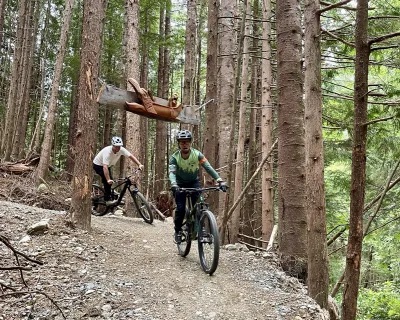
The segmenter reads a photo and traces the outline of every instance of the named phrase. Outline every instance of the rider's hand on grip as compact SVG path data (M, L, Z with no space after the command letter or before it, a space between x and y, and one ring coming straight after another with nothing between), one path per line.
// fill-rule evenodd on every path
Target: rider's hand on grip
M139 170L143 170L144 169L144 165L142 164L139 165Z
M220 190L224 192L227 192L227 188L228 188L225 182L221 180L219 182L218 180Z
M106 182L111 185L115 182L111 179Z
M176 183L172 183L171 185L171 189L174 194L179 190L179 187Z

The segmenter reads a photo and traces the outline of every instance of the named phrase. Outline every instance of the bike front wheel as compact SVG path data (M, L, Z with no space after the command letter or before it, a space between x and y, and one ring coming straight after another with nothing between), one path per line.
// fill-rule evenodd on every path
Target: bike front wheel
M152 224L152 223L154 219L152 210L149 204L146 199L141 193L142 192L134 192L136 193L131 193L136 208L139 213L146 223Z
M105 205L104 194L104 189L98 185L93 183L92 188L91 198L92 200L92 214L96 216L102 216L108 213L109 209L109 207Z
M200 261L202 267L205 272L210 275L214 273L217 268L219 259L219 253L220 247L219 234L216 220L214 215L211 211L207 210L203 210L200 219L199 223L198 242L198 246Z

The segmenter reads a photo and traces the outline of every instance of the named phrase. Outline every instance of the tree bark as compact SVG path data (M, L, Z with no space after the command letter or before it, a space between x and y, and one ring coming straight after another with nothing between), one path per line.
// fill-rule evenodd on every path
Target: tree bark
M218 77L219 81L219 90L218 94L219 110L218 128L219 132L218 164L222 169L220 173L225 180L228 175L227 169L230 151L226 146L230 146L231 136L231 127L235 124L231 123L233 108L233 98L235 82L235 62L234 57L236 44L235 23L236 2L229 0L221 0L220 5L219 33L219 62L218 67L219 73ZM218 212L217 216L219 220L219 227L221 228L227 223L224 220L224 213L227 203L229 203L229 192L225 193L220 193L219 198ZM224 243L226 239L225 228L221 231L221 242ZM226 180L227 184L231 185L232 181Z
M63 20L60 39L59 51L57 57L53 79L52 89L49 104L44 137L41 151L40 160L36 172L36 185L40 184L43 179L46 179L50 162L50 153L52 144L54 129L54 125L57 102L63 64L68 38L73 6L74 6L74 0L66 0L65 7L63 14Z
M10 160L13 144L15 130L16 128L14 124L15 118L17 115L18 109L17 111L18 103L17 105L19 90L21 73L22 69L22 65L24 34L24 28L28 10L29 1L24 0L20 0L18 8L18 22L17 27L15 49L13 59L13 64L10 82L10 87L8 96L4 134L1 150L5 160Z
M248 149L247 158L248 159L247 166L247 177L251 177L255 171L257 166L256 136L258 112L256 108L251 108L249 118L249 137L247 151ZM244 211L244 227L245 229L243 233L250 236L256 237L255 228L254 223L256 219L261 220L261 213L254 210L255 206L255 202L256 186L253 182L246 195L244 207L246 208ZM254 107L259 106L258 94L259 90L260 69L259 67L261 54L261 49L258 49L257 53L252 55L251 62L251 77L252 81L251 86L251 101ZM259 42L258 38L261 38L259 23L258 19L260 18L260 9L259 0L255 0L253 6L253 15L255 20L253 23L253 48L259 48ZM254 244L253 239L250 244Z
M320 29L319 0L307 0L305 4L305 50L305 120L306 164L306 174L308 241L308 274L307 283L309 296L316 300L319 305L323 308L328 309L328 288L329 284L328 263L326 235L326 216L324 174L323 140L322 129L322 104L321 81L321 66Z
M3 35L4 17L6 4L7 0L0 0L0 48L2 44Z
M155 147L157 151L154 156L155 156L154 176L154 194L153 198L156 198L159 194L164 188L164 180L166 163L165 152L166 145L167 141L166 136L166 121L156 120L156 130ZM165 29L166 29L165 25L166 21L165 16L165 7L161 4L160 13L159 33L160 37L159 55L158 62L159 60L158 71L158 77L157 96L164 98L169 98L164 96L165 92L165 86L168 85L164 83L165 78L164 74L166 65L166 62L164 58L165 48L165 38L166 34Z
M216 101L218 92L217 87L217 70L218 26L218 21L219 1L213 0L208 0L208 11L207 28L208 32L207 37L207 56L206 85L206 101L212 100L205 109L205 114L203 146L203 152L209 161L214 167L217 163L216 159L218 136L218 128L217 105ZM217 193L211 193L208 199L211 208L215 208L218 197ZM207 173L203 172L202 180L206 186L213 184L212 179Z
M85 0L83 7L83 24L81 45L81 57L77 111L76 140L76 149L80 152L76 152L72 186L71 217L72 222L79 228L89 230L91 225L91 188L93 177L93 168L92 163L96 147L96 138L98 119L98 108L96 100L98 93L98 84L99 68L102 39L102 34L107 3L106 0Z
M263 155L267 153L270 149L273 141L273 121L272 117L273 113L273 107L271 87L272 87L271 46L270 42L271 36L271 4L270 0L263 0L263 28L262 57L262 101L261 118L262 152ZM273 178L273 157L271 157L271 161L267 161L262 170L261 184L262 192L262 240L269 241L274 225L273 194L272 180ZM264 243L264 247L268 244Z
M243 7L242 31L245 32L241 35L243 44L240 55L242 60L241 67L241 82L240 91L239 114L238 136L236 158L234 190L233 201L234 203L242 191L244 167L244 151L246 132L246 115L248 79L249 57L248 50L249 52L249 40L248 36L250 32L248 23L246 23L248 17L250 17L251 7L246 0L244 0ZM238 239L241 211L239 205L233 213L230 223L230 227L231 235L229 239L231 243L236 243ZM238 65L237 69L240 69L240 65Z
M125 65L125 79L132 77L138 79L140 74L139 69L139 0L125 0L126 17L125 40L124 42L126 46L125 51L126 60ZM128 112L126 115L126 144L127 148L139 161L143 161L143 155L141 155L142 147L142 141L141 137L143 134L143 129L141 126L141 116ZM127 172L131 172L136 168L136 164L132 163L129 159L126 163L126 168ZM133 214L134 210L130 210L134 207L132 201L128 196L127 207L127 213L131 212Z
M16 122L20 124L16 129L15 132L13 147L11 157L14 159L20 159L24 156L25 150L26 131L28 124L29 115L31 107L30 98L32 79L32 71L34 59L34 52L37 34L40 10L41 10L41 5L38 0L30 1L28 17L26 20L26 27L24 49L23 67L21 81L20 97L18 101L19 109L19 114Z
M363 231L363 210L365 198L366 166L366 154L367 126L364 124L367 122L368 88L368 71L370 48L368 42L368 0L358 0L357 5L355 38L356 46L355 74L354 93L354 119L353 136L352 167L350 201L350 220L345 272L345 276L342 307L342 320L351 320L356 319L357 309L357 300L359 285L361 262Z
M197 4L197 0L187 0L187 15L186 28L185 53L184 76L184 83L182 101L184 105L194 105L194 82L196 62L196 34Z
M278 97L278 170L279 184L278 191L279 197L278 201L279 209L279 235L278 239L280 252L283 260L282 265L285 271L302 279L306 279L307 265L307 235L306 231L307 223L305 207L305 155L303 85L301 60L302 46L300 0L282 0L277 3L276 11L278 75L277 79Z

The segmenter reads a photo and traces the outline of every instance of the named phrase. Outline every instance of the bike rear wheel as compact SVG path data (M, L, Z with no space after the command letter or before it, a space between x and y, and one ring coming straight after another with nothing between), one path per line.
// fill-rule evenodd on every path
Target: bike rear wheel
M152 223L154 219L152 210L149 204L146 199L141 193L142 192L132 192L131 194L137 210L146 223L152 224Z
M104 195L104 189L98 185L93 183L92 188L91 198L92 200L92 214L96 216L102 216L108 213L110 208L105 204Z
M177 243L178 251L180 256L185 257L189 254L191 247L192 240L191 239L191 227L188 223L184 223L182 227L182 233L181 242L179 243Z
M203 210L200 219L199 223L198 242L198 246L200 261L202 267L205 272L210 275L214 273L218 266L220 245L218 228L214 214L208 210Z

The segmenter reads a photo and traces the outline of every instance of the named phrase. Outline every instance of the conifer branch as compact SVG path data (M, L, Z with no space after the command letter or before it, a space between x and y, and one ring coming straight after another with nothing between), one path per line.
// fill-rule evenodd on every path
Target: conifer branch
M375 47L370 49L370 52L379 50L383 50L395 48L399 48L400 46L398 45L390 45L392 46L387 46Z
M324 8L319 10L318 13L319 14L320 14L327 11L331 10L335 8L340 7L350 2L352 0L343 0L343 1L333 4L329 4L328 6ZM321 3L322 5L322 0Z
M364 124L364 126L368 126L368 125L376 123L385 121L390 120L394 118L395 117L391 116L390 117L375 119L368 122Z
M388 34L373 38L368 41L368 44L371 45L374 43L381 42L388 39L395 37L400 36L400 32L396 32L394 33Z
M345 44L354 48L355 46L355 44L347 41L335 35L329 31L325 30L322 30L322 32L327 34L333 38Z

